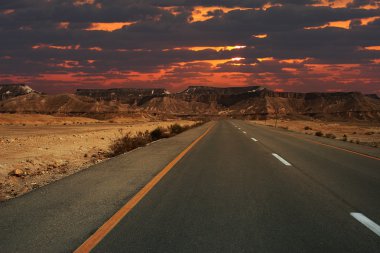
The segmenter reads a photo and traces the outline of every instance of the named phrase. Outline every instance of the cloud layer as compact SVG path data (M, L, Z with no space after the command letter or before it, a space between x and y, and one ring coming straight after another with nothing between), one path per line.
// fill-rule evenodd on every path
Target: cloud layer
M310 91L340 91L355 90L367 93L380 93L380 1L374 0L320 0L240 0L218 1L158 0L125 1L119 0L17 0L19 1L0 1L0 82L26 82L47 92L61 92L86 87L165 87L175 91L192 84L221 86L262 85L281 90Z

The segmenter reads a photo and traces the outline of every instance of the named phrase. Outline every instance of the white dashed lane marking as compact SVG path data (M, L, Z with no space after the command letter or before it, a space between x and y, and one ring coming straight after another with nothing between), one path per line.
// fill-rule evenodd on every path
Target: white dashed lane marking
M283 158L277 154L276 153L272 153L272 155L285 165L287 166L291 166L292 165Z
M377 235L380 236L380 226L373 221L368 218L364 215L361 213L353 212L349 214L369 229Z

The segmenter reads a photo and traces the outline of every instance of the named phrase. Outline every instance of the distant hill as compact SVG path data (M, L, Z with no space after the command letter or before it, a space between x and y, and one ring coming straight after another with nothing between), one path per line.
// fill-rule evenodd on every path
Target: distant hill
M171 93L165 89L159 88L155 89L133 88L116 88L114 89L77 89L75 94L81 96L85 96L93 98L99 101L118 101L124 104L139 105L153 97L166 95Z
M24 95L32 93L37 93L37 92L27 85L23 84L0 84L0 101L1 101L15 97Z
M126 111L128 110L128 106L117 102L108 102L104 101L100 102L88 97L84 97L73 94L45 95L33 93L16 97L0 102L0 112L19 113L31 113L54 114L78 114L101 113L112 113Z
M217 116L221 115L233 117L263 118L279 116L284 117L308 117L330 119L351 119L380 121L380 98L375 95L364 95L358 92L342 92L326 93L316 92L308 93L286 92L276 92L260 86L234 87L224 88L204 86L191 86L183 91L171 94L164 89L135 89L131 88L125 89L80 89L75 94L43 95L32 91L26 94L6 99L0 102L0 112L64 114L85 114L89 115L100 114L110 114L143 112L158 115L197 116L206 115Z

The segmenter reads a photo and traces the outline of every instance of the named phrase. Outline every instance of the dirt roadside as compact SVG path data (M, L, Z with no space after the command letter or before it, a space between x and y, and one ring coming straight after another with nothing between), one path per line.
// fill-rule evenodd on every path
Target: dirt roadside
M0 197L1 201L21 195L31 190L55 181L107 159L106 154L111 143L122 135L128 132L132 134L141 131L150 131L159 126L166 127L175 123L182 125L193 125L192 121L175 120L165 121L150 121L144 118L135 119L121 118L105 121L76 117L56 117L44 115L12 115L13 119L8 115L0 115Z
M375 123L367 122L328 122L317 120L313 121L307 120L278 120L277 127L282 128L301 133L340 140L349 142L359 144L375 147L380 147L380 125ZM275 127L275 119L270 119L268 120L261 120L249 121L258 124L265 125Z

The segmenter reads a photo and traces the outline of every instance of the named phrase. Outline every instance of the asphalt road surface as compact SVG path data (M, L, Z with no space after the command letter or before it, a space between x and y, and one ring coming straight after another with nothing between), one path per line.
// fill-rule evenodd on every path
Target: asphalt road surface
M380 222L380 161L289 137L285 132L272 131L267 128L252 126L242 122L222 121L183 159L174 168L95 248L93 252L380 252L380 237L353 217L351 213L360 213L374 221Z
M130 212L117 223L93 249L92 252L374 252L380 252L380 168L380 159L375 157L378 150L367 150L372 156L361 155L344 149L350 149L352 144L346 144L305 136L267 127L254 125L241 121L217 121L211 131L194 146L137 204ZM18 252L26 252L24 247ZM65 249L73 249L72 245ZM39 229L37 224L35 230Z

